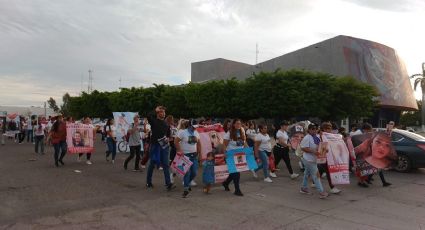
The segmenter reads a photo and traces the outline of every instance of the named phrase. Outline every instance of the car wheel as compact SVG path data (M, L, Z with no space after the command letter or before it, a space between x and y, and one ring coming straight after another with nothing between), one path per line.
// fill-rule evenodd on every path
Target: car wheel
M403 154L399 154L398 157L398 161L397 165L395 169L400 172L409 172L411 169L411 162L409 158L405 155Z

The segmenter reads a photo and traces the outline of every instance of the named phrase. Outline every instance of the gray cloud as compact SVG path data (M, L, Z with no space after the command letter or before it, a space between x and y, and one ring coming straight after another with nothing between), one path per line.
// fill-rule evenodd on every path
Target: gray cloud
M401 0L397 1L385 0L343 0L345 1L360 5L361 6L369 7L370 8L383 10L394 11L406 12L407 11L417 11L417 10L421 11L425 8L425 4L423 1L417 0Z
M61 1L35 0L31 1L19 0L0 0L0 64L0 81L9 91L0 91L0 104L18 104L29 105L66 92L77 95L81 88L81 75L85 82L83 88L87 88L88 69L93 69L94 88L101 90L118 90L120 77L123 87L140 86L148 86L154 83L181 84L190 81L190 63L220 57L253 64L255 60L255 43L260 42L260 62L340 33L323 33L309 32L311 27L305 27L296 20L310 14L317 6L315 1L287 1L273 0L267 1L245 0L186 0L182 1L154 0L139 1L135 0L69 0ZM365 1L356 0L357 4L365 5ZM33 94L38 96L27 97Z

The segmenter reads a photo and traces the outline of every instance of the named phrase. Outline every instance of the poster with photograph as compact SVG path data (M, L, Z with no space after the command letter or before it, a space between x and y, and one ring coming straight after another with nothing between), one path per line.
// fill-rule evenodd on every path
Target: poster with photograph
M331 179L333 184L349 184L349 151L343 139L342 135L338 134L334 134L323 132L322 135L322 143L326 143L326 148L325 153L328 167Z
M130 126L133 122L133 117L139 113L133 112L113 112L113 115L115 123L116 131L117 149L119 149L119 143L124 140L125 137ZM129 152L129 148L127 145L127 148L126 152Z
M219 144L223 143L224 130L221 124L213 124L215 125L201 126L197 127L196 129L200 136L201 150L201 159L205 161L208 152L212 152L215 147Z
M177 154L174 159L171 165L171 168L174 173L175 173L180 177L184 177L184 176L188 171L192 165L193 164L188 157L183 154Z
M94 139L93 126L91 125L72 123L74 124L68 124L66 125L67 137L66 139L68 151L70 153L94 153Z
M258 166L255 160L253 149L248 147L249 148L243 148L230 150L226 152L226 162L228 167L229 173L240 172L251 170L255 170Z
M358 135L352 137L352 141L354 145L354 150L357 160L362 160L374 167L378 169L389 169L395 166L397 162L398 158L394 147L392 143L390 135L386 132L377 132ZM368 167L363 170L366 171L370 171L370 167ZM360 165L366 165L365 163Z

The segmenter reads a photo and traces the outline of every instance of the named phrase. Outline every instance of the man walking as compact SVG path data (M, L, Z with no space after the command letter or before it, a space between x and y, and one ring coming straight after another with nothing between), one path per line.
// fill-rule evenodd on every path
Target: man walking
M148 168L147 179L147 188L153 188L152 179L153 171L156 164L157 167L162 166L163 170L165 182L168 192L169 191L176 187L171 183L170 179L169 166L169 154L170 144L169 146L170 129L169 125L165 122L165 107L161 106L157 106L155 109L155 114L151 114L147 116L148 121L151 126L151 132L152 132L149 152L150 156L150 163Z

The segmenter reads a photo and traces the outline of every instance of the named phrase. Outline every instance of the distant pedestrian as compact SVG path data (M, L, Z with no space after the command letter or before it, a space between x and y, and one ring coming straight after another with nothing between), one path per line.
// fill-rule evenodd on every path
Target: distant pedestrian
M141 129L139 126L140 124L139 115L136 114L133 118L133 122L127 132L128 136L129 134L128 143L130 150L130 154L127 158L124 163L124 169L127 170L127 166L129 162L130 161L135 157L134 173L135 172L140 171L140 167L141 149L142 142L141 135L140 136Z
M58 167L60 162L63 166L64 164L63 159L65 155L67 150L66 139L67 135L66 130L66 125L61 114L56 118L56 122L53 124L49 135L52 143L54 147L54 154L55 166Z
M106 141L108 149L108 150L106 153L106 161L109 161L109 157L112 153L112 163L115 163L116 151L116 141L117 143L116 136L116 128L114 123L114 119L110 118L111 119L108 119L104 127L104 132L106 135Z

